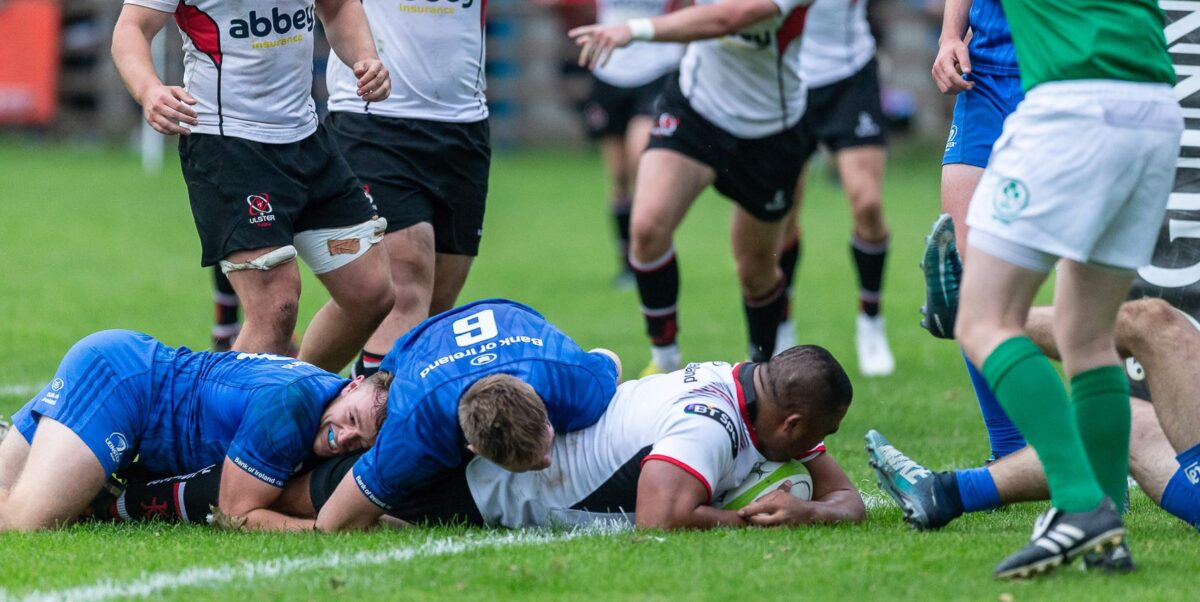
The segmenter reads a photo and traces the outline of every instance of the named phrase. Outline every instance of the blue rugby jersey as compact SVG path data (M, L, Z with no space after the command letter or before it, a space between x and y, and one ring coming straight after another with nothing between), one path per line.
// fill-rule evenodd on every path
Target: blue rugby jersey
M996 75L1019 75L1019 69L1013 44L1011 32L1000 0L973 0L969 14L969 24L973 35L968 45L968 49L973 71Z
M617 387L616 366L609 357L584 351L571 339L528 306L505 300L487 298L430 318L399 339L380 367L396 374L389 392L388 416L374 446L353 465L353 476L361 491L377 505L387 510L413 487L442 470L457 466L470 455L457 416L459 398L474 382L490 374L510 374L531 385L546 404L549 419L557 434L575 431L594 424L605 411Z

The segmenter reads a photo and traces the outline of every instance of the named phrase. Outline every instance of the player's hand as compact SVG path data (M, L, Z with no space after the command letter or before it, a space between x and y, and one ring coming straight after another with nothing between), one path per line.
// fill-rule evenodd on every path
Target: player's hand
M183 124L194 126L198 124L196 111L189 106L198 103L183 87L158 84L147 89L138 100L142 106L144 119L153 129L165 135L179 134L187 136L191 130Z
M380 60L376 58L360 60L354 64L353 71L357 79L357 95L365 101L370 102L376 102L384 100L390 95L391 85L389 72Z
M761 526L773 526L807 524L811 522L809 503L793 496L790 492L792 481L785 481L780 487L765 496L738 510L739 517L754 525Z
M630 28L626 23L606 26L600 25L591 25L579 27L569 31L568 35L581 49L578 65L593 70L607 63L614 49L628 45L632 40L632 33Z
M933 79L941 92L947 95L952 95L974 87L974 82L968 81L962 76L971 72L971 65L966 43L960 39L950 39L943 41L940 45L931 70Z

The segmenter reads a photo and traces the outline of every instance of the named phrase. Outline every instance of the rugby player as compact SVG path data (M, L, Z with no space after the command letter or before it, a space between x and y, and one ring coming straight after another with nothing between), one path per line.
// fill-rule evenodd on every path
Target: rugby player
M966 250L966 217L968 204L983 174L1004 122L1024 97L1012 37L999 0L946 0L938 52L932 67L932 78L942 94L956 94L953 117L944 152L941 176L941 205L943 214L935 223L926 245L921 265L926 281L926 300L922 310L922 326L938 337L953 338L962 268L959 252ZM999 404L979 369L964 355L964 362L978 401L991 446L991 459L1001 458L1024 447L1026 442ZM970 31L970 43L964 40Z
M881 190L886 154L886 146L875 43L866 16L866 0L823 0L809 9L801 46L801 73L809 88L803 120L816 139L833 154L841 184L850 202L854 221L850 246L859 281L859 312L856 322L856 347L860 373L867 376L885 376L895 371L895 361L887 339L884 320L880 312L883 275L890 234L883 217ZM804 186L803 177L797 184L793 208L787 218L783 244L779 252L779 262L784 274L788 299L801 251L801 241L798 221ZM783 350L793 345L794 325L789 318L781 324L774 349ZM790 314L792 304L789 300L786 311Z
M1195 320L1160 299L1143 299L1123 303L1117 317L1114 337L1120 354L1136 367L1152 395L1134 394L1130 399L1132 422L1129 470L1143 491L1166 511L1200 529L1200 404L1196 397L1200 382L1194 367L1200 355L1200 335ZM884 490L900 505L908 522L920 530L938 529L964 513L992 509L1008 503L1048 499L1045 475L1033 450L1027 448L981 468L933 473L895 448L878 432L872 431L867 436L870 461ZM1031 337L1048 356L1059 357L1053 333L1054 309L1046 307L1032 309L1026 327ZM1099 565L1103 569L1127 571L1134 567L1127 555L1121 563ZM1095 557L1086 557L1091 565ZM1144 399L1152 396L1153 404Z
M1004 409L1036 451L1045 469L1053 506L1038 521L1029 545L999 563L993 576L1003 579L1037 575L1094 548L1111 548L1121 543L1125 528L1113 501L1124 499L1129 457L1129 387L1113 342L1115 318L1137 268L1149 262L1171 188L1183 121L1172 87L1174 74L1162 30L1163 14L1152 0L1113 3L1082 0L1046 3L1035 0L1003 0L1019 62L1026 98L1008 119L968 210L970 261L966 262L955 336L982 373ZM1054 335L1070 382L1070 397L1048 359L1026 335L1024 326L1034 296L1057 261Z
M613 51L610 61L593 71L592 88L583 108L584 120L588 135L599 143L610 181L610 209L618 237L620 268L616 282L618 286L634 284L635 278L628 263L631 206L639 159L649 140L655 117L657 101L672 73L677 71L684 49L683 44L656 44L640 41ZM615 24L638 18L650 18L673 11L679 3L675 0L596 0L596 21L601 24Z
M142 106L146 122L162 134L180 134L180 157L202 250L202 265L220 264L245 308L245 320L234 349L286 354L296 322L301 276L293 260L299 254L329 291L332 299L314 316L299 351L300 359L336 371L350 362L393 303L385 249L374 249L385 225L317 118L311 94L314 29L319 15L333 49L355 65L359 95L365 101L383 101L390 92L389 74L380 62L359 1L335 0L228 3L217 0L130 0L124 4L113 34L112 57L130 93ZM186 88L164 85L154 72L149 42L173 15L184 38Z
M429 316L454 308L481 240L490 165L490 138L485 90L485 0L467 0L444 3L402 3L368 0L362 3L382 64L392 76L393 93L385 99L364 97L355 63L359 57L336 46L328 64L329 113L324 124L387 223L384 245L390 258L394 301L387 316L361 349L352 374L368 375L377 370L382 358L401 335Z
M751 360L764 362L774 351L778 328L784 317L787 300L784 281L776 256L801 167L814 143L805 133L801 120L805 107L806 88L800 74L800 37L809 0L736 0L717 2L707 1L664 15L617 24L581 26L569 33L582 48L579 63L595 68L605 63L613 50L638 41L690 42L682 60L678 80L668 84L650 142L639 163L639 173L654 175L637 179L632 217L630 265L635 269L643 313L652 345L650 362L643 374L676 370L680 365L677 312L679 272L671 237L698 195L710 185L735 202L732 221L732 247L748 325Z
M813 346L794 347L764 364L693 363L680 371L624 383L595 425L554 440L549 469L517 473L485 458L464 459L460 464L414 481L410 491L389 510L389 516L409 522L450 522L518 528L634 519L643 528L709 528L718 526L783 525L862 521L867 515L859 494L822 442L837 429L851 401L852 387L843 369L826 350ZM727 495L767 460L783 461L793 458L802 460L812 479L812 500L800 500L789 493L790 483L738 511L719 509ZM315 472L297 477L287 487L285 506L300 516L319 512L355 462L349 456L328 462ZM522 434L530 445L543 442L536 433ZM477 405L470 413L487 415L487 408Z
M13 416L13 427L0 444L0 530L33 530L67 525L89 505L110 474L128 468L136 455L139 468L153 474L180 474L222 463L219 506L224 513L243 517L248 528L280 530L312 529L313 519L298 519L270 510L286 480L307 460L363 450L373 443L386 411L387 379L348 380L292 358L265 354L193 352L184 347L172 348L144 334L111 329L84 338L67 353L50 383Z

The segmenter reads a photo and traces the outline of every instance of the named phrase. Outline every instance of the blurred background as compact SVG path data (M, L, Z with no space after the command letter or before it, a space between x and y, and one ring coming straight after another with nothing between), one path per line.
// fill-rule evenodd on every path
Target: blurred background
M69 141L142 144L140 110L125 91L109 56L111 33L122 4L116 0L0 0L0 132ZM487 79L493 144L500 149L532 147L570 147L587 145L577 108L588 92L590 78L575 65L576 54L564 32L571 27L593 22L594 8L591 0L569 0L546 7L534 0L491 0L487 7ZM952 98L940 96L930 80L929 71L940 26L942 0L870 0L869 15L879 46L880 72L884 82L883 105L894 133L931 139L944 138ZM166 83L178 84L182 76L181 49L178 29L169 26L156 42L158 68ZM322 111L324 106L324 73L328 48L320 35L315 63L314 94Z

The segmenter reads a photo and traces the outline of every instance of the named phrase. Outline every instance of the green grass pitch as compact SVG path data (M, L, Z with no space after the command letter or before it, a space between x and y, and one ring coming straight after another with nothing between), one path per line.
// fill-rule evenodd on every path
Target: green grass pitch
M939 533L915 533L900 521L900 511L882 502L864 459L862 434L874 426L933 469L973 465L987 456L986 437L955 346L929 337L917 325L922 285L917 267L922 238L937 211L937 149L895 150L883 194L894 235L883 304L898 365L896 376L874 380L857 377L853 345L856 289L848 245L850 218L841 193L820 173L810 179L804 222L806 237L794 304L799 341L826 345L847 365L856 386L854 406L829 448L871 501L870 521L863 525L783 530L727 530L705 533L515 533L442 529L335 536L218 533L199 528L156 525L120 528L87 526L31 535L0 535L0 599L82 600L178 597L193 599L531 599L874 600L1196 599L1197 534L1135 491L1128 523L1137 573L1111 578L1065 570L1034 583L995 583L989 577L994 563L1024 543L1040 503L963 518ZM160 176L144 177L133 154L103 150L78 150L6 140L0 148L0 415L15 411L51 374L68 345L94 330L117 327L140 329L173 344L206 348L211 315L209 275L198 267L199 252L181 176L172 160ZM615 269L602 168L594 153L501 153L494 162L483 246L461 300L503 295L531 303L586 346L608 346L621 354L633 375L648 361L635 293L609 287ZM700 199L676 239L682 271L681 342L685 360L744 359L744 327L728 244L729 205L712 194ZM323 300L323 291L306 276L301 329Z

